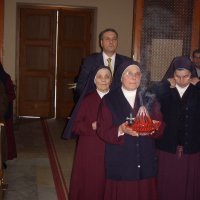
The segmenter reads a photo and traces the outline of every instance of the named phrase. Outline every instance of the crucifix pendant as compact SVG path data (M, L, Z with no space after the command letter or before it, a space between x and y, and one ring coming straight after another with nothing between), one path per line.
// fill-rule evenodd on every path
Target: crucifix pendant
M126 117L127 122L128 120L128 125L132 125L133 123L134 118L133 117L132 113L130 113L130 117Z

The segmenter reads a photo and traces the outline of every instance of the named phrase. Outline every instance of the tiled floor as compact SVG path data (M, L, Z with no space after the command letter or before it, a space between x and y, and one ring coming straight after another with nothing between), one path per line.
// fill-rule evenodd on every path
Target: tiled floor
M11 161L7 161L7 168L5 171L5 181L8 185L8 189L6 190L4 199L7 200L54 200L58 199L55 186L52 172L52 168L49 161L48 153L44 137L41 123L39 119L20 119L16 125L15 129L16 143L17 141L18 158ZM69 184L75 144L75 140L65 140L61 139L61 135L65 122L64 120L59 120L51 119L47 121L49 128L50 136L53 142L62 174L64 178L67 189Z
M71 172L72 165L73 161L75 145L75 140L65 140L61 139L61 137L64 125L65 125L65 120L60 120L50 119L49 121L48 119L48 124L51 135L54 142L55 147L61 167L66 182L67 188L69 188L69 184Z

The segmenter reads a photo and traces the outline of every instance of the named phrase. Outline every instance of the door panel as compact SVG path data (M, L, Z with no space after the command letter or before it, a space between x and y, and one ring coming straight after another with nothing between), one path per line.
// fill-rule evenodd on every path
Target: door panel
M31 116L50 117L54 117L54 103L55 71L56 39L56 10L41 9L21 8L20 11L20 40L19 63L19 67L18 100L18 116Z
M74 105L73 96L73 91L72 87L75 82L76 77L78 74L82 58L83 58L90 53L91 40L92 20L93 11L91 10L80 9L72 10L68 9L64 9L59 11L59 26L58 30L59 34L58 43L58 61L57 84L57 115L58 118L63 117L68 117L70 114Z
M178 1L170 0L168 1L164 0L157 1L151 0L136 0L135 3L134 17L133 44L133 51L134 59L141 62L144 68L147 70L152 81L157 81L161 80L169 65L172 59L176 56L185 55L190 56L192 50L198 46L199 42L199 24L200 20L199 15L199 8L200 0L194 0Z

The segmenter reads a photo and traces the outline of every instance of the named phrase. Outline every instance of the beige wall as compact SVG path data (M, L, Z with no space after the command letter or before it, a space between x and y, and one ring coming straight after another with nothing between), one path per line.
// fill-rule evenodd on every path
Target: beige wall
M4 37L3 63L6 70L11 76L14 82L16 78L16 33L16 6L18 2L23 3L46 4L50 5L67 6L88 7L97 8L96 30L98 34L103 28L112 27L118 31L119 35L119 40L118 53L123 54L129 56L131 55L132 31L133 9L133 1L131 0L99 0L5 0ZM98 52L100 50L98 46L98 37L96 37L96 45L94 49Z

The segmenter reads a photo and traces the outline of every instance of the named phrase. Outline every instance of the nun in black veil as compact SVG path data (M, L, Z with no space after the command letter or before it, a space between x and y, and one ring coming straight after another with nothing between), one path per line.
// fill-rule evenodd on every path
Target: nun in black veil
M99 105L103 96L107 94L109 90L112 78L112 73L108 67L103 66L95 70L93 74L91 74L88 84L89 84L87 90L82 98L80 103L77 108L76 112L70 120L70 129L67 127L70 132L78 137L71 178L70 182L69 195L70 200L79 200L77 199L85 200L92 199L99 200L103 200L105 182L104 151L105 147L105 143L98 137L96 133L97 127L97 116Z
M170 65L160 82L158 82L154 84L152 84L151 89L157 96L158 99L164 95L165 95L165 91L164 88L168 86L171 88L175 87L176 83L174 79L174 71L181 66L183 68L184 68L188 69L191 73L190 79L190 83L197 86L199 89L200 87L200 81L198 78L197 72L195 68L192 64L192 62L189 57L183 56L176 56L172 61Z
M155 145L155 139L160 137L162 135L164 127L164 123L162 123L162 116L159 105L153 96L142 93L145 88L141 85L142 71L140 64L134 61L126 62L119 66L114 82L115 89L111 90L102 100L99 109L97 121L97 134L106 142L105 155L105 159L106 179L104 200L157 200L157 186L156 182L157 168L157 157ZM151 118L161 122L161 126L150 135L140 135L137 131L133 131L131 127L127 127L127 119L133 120L137 115L141 107L145 106Z
M158 140L156 142L159 158L158 183L158 192L160 200L175 200L179 199L190 200L196 200L200 199L200 128L199 124L200 104L200 98L199 81L195 70L190 59L184 56L180 56L175 58L174 58L170 66L162 80L157 86L156 92L161 106L161 111L166 125L163 136Z
M72 130L72 128L75 118L80 107L81 103L86 95L96 90L96 86L94 81L96 74L101 68L105 68L109 70L111 70L106 66L100 66L90 73L90 74L85 87L83 92L82 93L73 110L69 120L67 122L63 132L62 137L64 139L72 139L77 137L78 136L74 134Z

